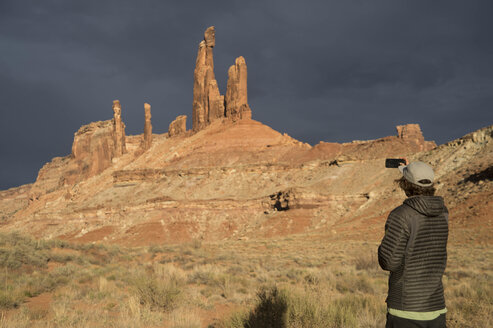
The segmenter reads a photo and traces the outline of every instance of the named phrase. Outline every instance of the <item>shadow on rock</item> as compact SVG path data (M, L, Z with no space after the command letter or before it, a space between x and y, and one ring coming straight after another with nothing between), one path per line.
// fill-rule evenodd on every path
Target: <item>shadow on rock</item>
M489 181L493 180L493 166L491 166L480 172L472 174L467 177L463 180L463 183L468 182L477 183L480 181L484 181L488 180Z

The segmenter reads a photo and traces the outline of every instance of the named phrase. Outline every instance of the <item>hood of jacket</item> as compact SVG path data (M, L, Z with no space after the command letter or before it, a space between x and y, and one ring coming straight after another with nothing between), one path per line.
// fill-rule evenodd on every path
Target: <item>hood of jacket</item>
M403 202L414 209L418 212L426 216L432 217L437 216L445 212L448 212L445 206L443 198L439 196L413 196L408 198Z

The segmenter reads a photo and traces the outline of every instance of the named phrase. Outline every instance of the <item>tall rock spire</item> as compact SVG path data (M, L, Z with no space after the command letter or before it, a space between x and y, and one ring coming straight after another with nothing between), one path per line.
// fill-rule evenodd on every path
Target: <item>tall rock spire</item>
M145 116L144 134L143 145L143 149L146 150L150 148L152 143L152 134L151 113L151 105L147 103L144 104Z
M200 42L196 62L196 66L194 72L193 109L192 120L193 130L197 131L201 129L218 117L218 113L221 109L219 90L214 76L213 49L215 45L215 30L213 25L204 32L204 40Z
M228 78L227 89L225 98L226 116L234 120L245 118L251 118L251 110L248 104L247 87L247 68L245 60L241 55L235 60L235 64L230 67L228 71Z
M199 44L194 73L193 103L192 124L192 130L196 132L204 128L215 120L227 117L234 121L241 119L251 119L251 111L248 104L247 91L247 66L244 58L240 56L235 60L235 65L231 66L228 72L228 79L226 96L221 95L218 86L214 73L213 50L215 43L215 29L212 25L204 32L204 39Z
M125 130L125 125L121 118L121 105L119 100L113 100L113 110L114 114L113 123L113 133L115 149L115 157L121 156L126 153Z

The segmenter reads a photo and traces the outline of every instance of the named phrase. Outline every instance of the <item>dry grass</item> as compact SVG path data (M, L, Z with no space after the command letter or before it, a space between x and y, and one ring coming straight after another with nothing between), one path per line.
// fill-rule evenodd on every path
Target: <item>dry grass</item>
M158 245L142 248L127 248L104 245L75 245L64 242L35 240L16 234L2 234L0 240L0 327L173 327L178 328L211 327L276 327L290 328L311 327L383 327L385 318L385 301L387 285L387 274L378 268L376 261L376 244L352 241L334 243L326 236L295 236L266 240L232 241L217 243L194 242L182 245ZM493 326L492 251L488 247L450 246L448 267L444 279L448 311L447 318L449 328ZM32 308L25 302L42 293L48 293L53 300L43 308Z

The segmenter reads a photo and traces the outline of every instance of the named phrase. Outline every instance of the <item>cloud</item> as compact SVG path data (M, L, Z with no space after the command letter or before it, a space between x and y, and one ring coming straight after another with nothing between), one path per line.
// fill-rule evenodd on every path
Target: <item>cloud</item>
M23 181L52 157L68 155L74 131L85 123L112 118L111 104L113 99L120 99L128 134L143 133L143 102L152 104L154 131L164 133L172 119L181 114L191 115L192 105L193 72L198 45L207 26L216 25L215 70L220 89L224 94L228 68L240 54L246 58L249 76L249 99L254 118L305 142L338 141L376 138L395 133L394 125L405 123L420 123L426 137L442 143L491 123L493 80L493 43L491 39L493 3L453 1L289 1L142 1L120 0L67 2L52 0L5 0L0 2L0 87L2 167L23 167L19 163L31 162L30 170L13 174ZM0 189L15 185L13 178L1 176Z

